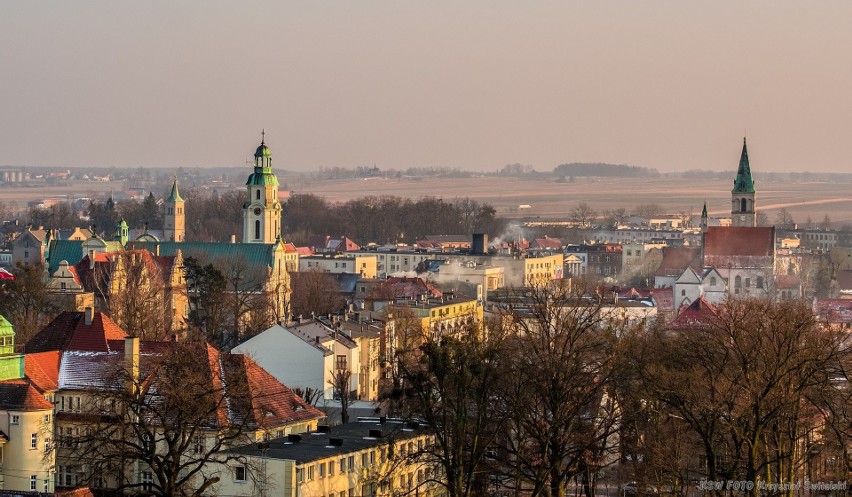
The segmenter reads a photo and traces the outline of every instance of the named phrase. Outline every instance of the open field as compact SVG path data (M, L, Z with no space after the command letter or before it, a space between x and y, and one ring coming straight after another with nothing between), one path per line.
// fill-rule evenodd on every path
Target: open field
M296 193L313 193L334 201L344 201L368 195L392 195L414 198L433 196L449 200L466 197L493 204L501 216L516 218L565 219L578 202L585 202L598 211L622 207L630 211L638 204L658 203L671 213L683 211L699 214L705 200L712 216L723 216L729 212L731 182L724 180L701 180L610 178L578 178L572 183L559 183L549 180L535 180L491 176L467 178L420 178L349 180L302 183L292 187ZM810 216L814 222L820 222L827 213L836 227L846 224L852 225L852 183L801 183L761 182L757 181L758 209L766 212L773 222L780 208L785 207L801 225ZM59 185L28 187L13 187L6 185L0 188L0 200L24 208L28 201L66 195L72 198L92 195L101 196L125 188L125 182L96 182L70 181ZM519 205L530 205L525 209L519 209Z
M671 213L683 211L699 214L706 200L711 216L723 216L730 212L730 181L659 179L607 178L579 178L573 183L560 183L542 180L526 180L502 177L469 178L375 179L315 183L304 185L295 192L316 194L333 201L343 201L367 195L394 195L416 198L426 196L440 197L449 200L461 197L468 197L494 205L500 215L514 218L539 217L543 219L564 219L579 202L585 202L598 211L622 207L630 211L638 204L658 203ZM795 221L802 223L810 216L814 222L820 222L827 213L835 225L852 224L852 185L844 183L763 183L757 181L757 210L766 212L772 221L782 207L791 212ZM517 209L522 204L530 205L529 209Z

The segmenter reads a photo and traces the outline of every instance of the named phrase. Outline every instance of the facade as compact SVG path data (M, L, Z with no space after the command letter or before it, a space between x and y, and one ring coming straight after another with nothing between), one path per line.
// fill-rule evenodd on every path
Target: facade
M0 491L53 493L54 488L52 472L55 460L52 439L54 426L53 405L46 395L36 389L31 381L25 374L25 357L15 353L15 335L12 324L0 315Z
M228 463L228 469L216 489L217 495L246 496L274 495L283 497L318 496L345 497L363 496L388 497L399 495L414 495L424 497L439 495L437 483L430 481L437 476L434 468L426 462L426 455L431 439L425 430L414 424L404 424L399 421L364 418L359 421L331 427L323 426L320 431L281 439L270 440L261 446L249 445L233 450L239 457Z
M335 375L343 371L350 372L350 390L359 390L361 367L361 355L360 344L345 334L316 320L284 325L276 324L234 348L234 352L250 355L271 374L280 381L287 381L292 387L309 388L323 393L323 399L332 400L335 395L333 384Z
M247 200L243 206L243 216L244 220L243 233L243 243L255 243L272 244L281 238L281 212L282 208L278 195L279 182L272 170L272 155L270 150L265 144L264 139L254 153L254 171L249 177L246 183L247 193Z
M334 274L340 274L345 273L358 274L364 278L377 278L377 258L373 255L351 254L347 253L342 255L321 255L303 256L298 259L300 273L311 270Z
M755 188L751 173L747 150L746 141L744 137L742 151L737 174L732 191L732 207L731 211L733 226L738 227L754 227L757 225L756 221Z
M27 265L34 264L44 263L46 259L46 253L49 242L49 231L39 226L38 229L29 228L21 233L11 242L12 250L12 265L19 262Z

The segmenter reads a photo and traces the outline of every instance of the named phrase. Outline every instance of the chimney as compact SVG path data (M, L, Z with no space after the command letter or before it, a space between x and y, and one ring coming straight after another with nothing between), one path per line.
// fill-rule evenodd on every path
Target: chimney
M94 311L93 307L86 307L85 310L85 325L89 326L92 324L94 316Z
M232 243L236 243L236 235L234 234L233 233L230 237L230 242Z
M343 444L343 439L341 438L329 438L329 445L332 446L337 447L341 447Z
M139 365L140 343L138 337L126 337L124 347L124 358L126 374L125 386L129 392L136 393L138 387L139 375Z
M369 432L369 437L372 438L381 438L383 437L383 433L381 429L370 429Z

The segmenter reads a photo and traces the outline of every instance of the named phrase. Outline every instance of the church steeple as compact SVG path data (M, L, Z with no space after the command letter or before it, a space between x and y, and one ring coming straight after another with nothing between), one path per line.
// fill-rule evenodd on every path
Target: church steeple
M743 145L739 166L732 193L755 193L754 184L750 169L747 148L746 139L744 136Z
M746 142L745 136L742 150L739 165L732 192L732 222L733 226L739 226L752 227L756 226L756 218L755 193L754 182L751 174Z
M164 220L164 235L165 241L181 242L185 241L185 222L184 201L179 192L177 179L175 176L170 194L164 201L164 207L165 211Z
M709 225L709 219L706 202L705 200L701 216L700 227L702 233L706 232Z
M262 134L262 140L254 154L254 170L246 182L247 190L247 200L244 204L244 224L243 243L274 243L280 235L281 225L281 205L278 199L278 192L279 182L271 167L272 157L271 151L265 143L265 130Z

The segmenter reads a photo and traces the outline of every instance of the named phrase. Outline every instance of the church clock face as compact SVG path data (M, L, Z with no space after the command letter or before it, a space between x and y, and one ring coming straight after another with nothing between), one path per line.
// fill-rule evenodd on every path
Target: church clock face
M262 209L258 207L254 208L253 212L256 216L260 216L262 212Z

